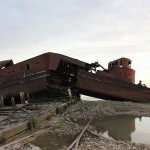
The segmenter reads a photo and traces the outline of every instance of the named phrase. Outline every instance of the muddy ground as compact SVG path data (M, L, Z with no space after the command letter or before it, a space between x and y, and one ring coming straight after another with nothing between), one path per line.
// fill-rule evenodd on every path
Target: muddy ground
M68 107L64 112L53 117L38 126L35 131L30 132L32 133L25 134L30 137L25 138L20 142L5 146L5 150L12 149L12 150L27 149L25 150L33 149L34 145L38 149L48 150L67 149L70 145L80 134L83 130L85 126L81 126L76 122L78 119L87 118L87 120L92 120L94 117L100 120L107 116L111 116L112 117L120 115L128 115L141 117L145 116L146 117L150 117L150 104L146 104L127 102L122 102L102 101L80 101ZM96 150L135 150L150 150L150 145L143 144L130 142L126 141L121 141L117 139L111 139L104 137L98 133L93 125L89 124L87 128L80 139L78 144L76 144L76 148L80 150L87 150L91 149ZM25 142L24 146L18 146ZM25 136L25 135L16 139L17 140ZM0 149L4 149L4 146Z

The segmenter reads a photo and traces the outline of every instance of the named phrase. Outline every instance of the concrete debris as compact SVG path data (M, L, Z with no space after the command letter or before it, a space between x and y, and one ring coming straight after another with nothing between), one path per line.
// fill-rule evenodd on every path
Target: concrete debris
M80 143L79 148L78 150L92 150L90 149L97 150L150 150L150 145L141 144L137 143L129 142L120 141L108 140L103 139L101 140L98 138L86 138L85 140Z
M27 141L21 141L23 142L16 143L6 147L0 149L3 150L42 150L42 149L36 146L31 144Z
M71 105L56 115L51 117L38 125L36 129L39 131L42 130L44 131L26 139L26 145L28 145L27 150L32 148L32 150L34 146L40 149L50 149L50 146L54 145L54 149L67 149L67 148L81 132L85 127L76 123L76 119L84 119L89 118L87 119L97 118L100 120L105 117L109 116L113 117L119 115L128 115L141 117L150 117L150 104L144 104L128 102L124 102L102 101L80 101L72 105ZM90 149L97 150L137 150L150 150L150 145L146 144L135 143L127 141L121 141L117 139L108 138L103 136L99 134L94 125L88 125L87 130L83 133L82 137L79 141L78 146L78 150L92 150ZM49 110L53 110L55 108L62 108L63 104L61 103L49 103L45 104L41 104L29 106L30 105L17 106L18 110L14 112L7 115L0 115L0 131L7 126L8 128L12 125L16 125L20 122L24 122L28 119L33 116L38 116L41 114L46 114ZM11 145L5 150L9 149L16 150L20 145L20 149L22 147L21 143L15 143L15 145ZM48 136L51 140L45 142ZM69 136L69 144L68 139L63 136ZM51 141L54 134L56 137L53 138L54 141ZM63 145L59 145L60 142ZM44 140L44 135L46 136ZM66 140L61 140L64 138ZM10 111L14 111L13 109ZM46 129L45 131L42 129ZM34 132L36 131L31 131Z
M75 105L68 107L64 113L62 114L65 116L67 116L71 118L82 118L101 117L107 116L120 115L127 115L142 116L149 117L150 115L150 105L148 104L144 104L128 102L122 102L104 101L80 101Z
M60 104L59 102L55 103L57 102L54 103L50 102L52 103L38 104L34 104L30 105L20 104L16 105L16 108L12 107L8 107L2 108L0 110L0 131L1 133L1 129L5 129L20 123L27 121L31 116L35 116L35 117L40 115L41 114L45 113L51 110L56 107L56 106Z

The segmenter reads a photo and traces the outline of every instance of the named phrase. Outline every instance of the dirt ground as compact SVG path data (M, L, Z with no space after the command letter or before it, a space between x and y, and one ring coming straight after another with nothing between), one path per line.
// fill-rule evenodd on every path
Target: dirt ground
M150 117L150 104L146 104L127 102L100 101L80 101L70 106L62 113L56 116L54 116L49 120L47 120L43 123L38 126L36 130L28 135L33 135L23 140L18 142L17 145L19 145L22 143L26 143L26 147L19 148L23 150L31 150L34 145L37 149L52 150L63 149L67 149L71 144L75 140L76 140L85 127L85 126L78 125L75 120L88 118L89 120L93 118L97 118L100 120L107 116L115 117L113 116L126 115L142 117L144 116L146 117ZM77 150L91 150L89 149L98 150L150 150L150 145L131 142L129 141L123 141L107 138L97 133L94 126L89 124L87 128L83 134L77 145ZM9 150L10 149L15 150L19 150L18 146L16 149L15 147L16 143L5 147L5 150ZM70 148L74 150L74 147Z

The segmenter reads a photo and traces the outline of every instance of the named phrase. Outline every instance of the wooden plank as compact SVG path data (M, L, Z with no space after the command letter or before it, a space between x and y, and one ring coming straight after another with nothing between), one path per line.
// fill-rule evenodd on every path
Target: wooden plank
M87 128L91 122L93 120L90 120L83 129L79 136L71 143L67 149L67 150L71 150L75 144L75 150L79 149L78 148L78 146L80 139Z
M14 136L15 135L16 135L28 129L28 122L23 122L25 123L17 124L17 125L10 128L6 130L5 130L1 133L1 137L4 141L5 143L5 139L6 140Z
M23 123L17 124L15 125L17 126L14 126L8 129L3 130L0 134L1 140L2 138L4 142L10 138L22 132L31 128L31 126L34 128L39 124L50 118L52 115L56 115L56 111L57 109L61 111L62 112L68 105L69 104L66 103L62 104L46 113L41 115L37 117L34 117L34 116L30 118L29 119L29 120ZM32 122L31 120L32 118Z

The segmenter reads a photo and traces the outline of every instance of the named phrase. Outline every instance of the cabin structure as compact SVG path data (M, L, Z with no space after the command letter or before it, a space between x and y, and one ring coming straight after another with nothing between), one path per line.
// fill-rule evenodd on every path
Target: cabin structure
M112 74L120 75L121 77L129 79L129 80L131 83L135 83L135 70L131 69L131 60L127 58L121 57L123 58L117 59L108 63L108 72Z

